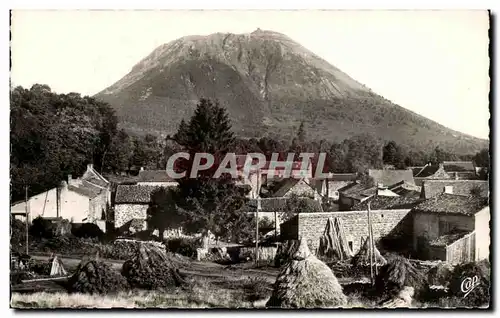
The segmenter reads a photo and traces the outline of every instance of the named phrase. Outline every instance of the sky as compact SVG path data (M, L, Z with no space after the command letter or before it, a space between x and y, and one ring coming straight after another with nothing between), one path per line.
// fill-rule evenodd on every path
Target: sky
M248 33L258 28L284 33L355 79L391 101L453 129L481 138L488 138L489 101L488 15L486 11L223 11L159 11L13 11L11 29L11 83L29 88L35 83L47 84L57 93L77 92L86 95L93 95L113 84L129 72L134 65L160 45L187 35L206 35L217 32Z

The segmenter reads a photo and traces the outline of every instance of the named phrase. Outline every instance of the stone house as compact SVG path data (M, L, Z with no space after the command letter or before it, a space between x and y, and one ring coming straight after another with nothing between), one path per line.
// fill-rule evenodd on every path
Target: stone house
M443 161L443 165L444 169L452 179L461 180L474 180L478 179L478 175L474 163L471 161Z
M384 187L377 186L369 187L368 188L364 185L358 182L354 182L343 188L339 189L339 207L340 211L348 211L352 209L352 207L361 202L363 202L376 195L380 196L391 197L396 197L399 195Z
M374 179L375 184L381 185L387 187L389 187L399 182L404 181L410 184L415 184L412 170L409 169L405 170L387 170L369 169L368 175Z
M353 182L357 180L358 178L356 173L330 173L327 178L317 179L313 179L311 183L315 185L317 191L321 197L330 199L334 201L339 201L339 190L343 188Z
M454 194L468 196L472 195L474 191L477 191L477 195L487 198L489 195L489 185L488 181L480 180L425 180L422 186L421 195L422 198L427 199L432 198L442 193Z
M28 198L27 205L29 223L35 218L39 216L46 218L60 218L67 219L72 223L95 223L105 232L105 227L106 215L110 202L111 194L110 187L110 183L93 168L91 163L81 178L74 179L69 174L67 182L63 181L60 186L35 195ZM22 201L11 204L11 213L15 214L17 218L25 218L25 213L21 212L26 210L26 203Z
M412 209L413 221L413 247L420 259L438 259L454 263L480 260L489 257L490 233L490 213L487 198L465 196L442 193L417 205Z
M144 170L142 167L135 179L137 185L159 186L166 187L174 187L178 185L178 182L174 179L173 179L167 174L166 170Z
M143 230L147 228L146 222L148 209L151 203L151 195L153 191L160 188L160 186L154 185L140 185L136 184L134 185L118 185L116 190L114 210L114 225L116 229L119 229L126 225L134 220L142 220Z
M451 176L446 172L442 163L438 165L433 165L430 163L422 167L412 168L414 178L416 186L422 186L423 181L431 179L451 179Z

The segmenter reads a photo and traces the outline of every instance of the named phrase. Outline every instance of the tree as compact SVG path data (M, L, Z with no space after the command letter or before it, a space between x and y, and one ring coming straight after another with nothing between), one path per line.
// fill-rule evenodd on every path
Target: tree
M234 141L234 137L231 128L231 124L225 109L218 104L206 99L201 99L189 123L182 122L176 134L170 138L180 145L182 149L190 154L190 159L185 161L181 166L187 173L185 178L179 179L179 184L175 201L183 218L183 224L188 232L197 232L201 230L205 236L209 231L222 238L233 239L239 228L239 223L247 217L246 213L239 210L246 201L245 195L248 190L236 186L234 181L231 177L224 175L217 179L213 178L213 174L217 167L201 172L196 179L189 178L195 153L202 152L214 155L216 163L227 153Z
M176 189L160 187L160 188L154 190L151 194L151 202L147 212L147 218L148 228L153 229L157 229L159 232L159 237L162 242L163 240L164 231L169 228L175 228L180 226L182 222L182 219L176 206L174 198Z
M302 121L299 127L297 135L298 140L300 143L304 143L306 140L306 133L304 125L304 122Z
M350 172L363 172L370 168L375 169L382 168L382 148L379 140L368 134L361 134L352 137L346 142L348 151L346 157L346 159Z
M483 167L487 168L490 166L490 162L489 149L487 148L480 150L474 157L473 159L475 163L475 165L479 167Z
M383 151L383 161L384 163L393 165L397 168L400 169L405 169L404 156L402 148L393 141L390 141L384 146Z

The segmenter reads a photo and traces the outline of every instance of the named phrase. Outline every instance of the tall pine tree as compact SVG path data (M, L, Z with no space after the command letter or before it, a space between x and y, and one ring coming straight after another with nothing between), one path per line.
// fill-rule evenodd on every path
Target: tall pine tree
M208 99L201 99L189 123L181 122L178 131L172 138L186 152L190 154L190 159L184 161L180 168L186 171L186 176L179 180L179 185L176 191L175 200L183 219L183 226L190 232L197 232L202 231L205 235L209 231L221 238L229 239L235 237L234 233L243 228L239 225L248 219L247 215L239 210L246 201L245 194L248 189L238 187L230 176L215 179L212 174L217 170L218 164L226 154L234 140L234 136L231 130L231 124L225 109ZM194 155L201 152L212 154L215 158L215 164L213 168L199 173L196 179L189 178L192 166Z

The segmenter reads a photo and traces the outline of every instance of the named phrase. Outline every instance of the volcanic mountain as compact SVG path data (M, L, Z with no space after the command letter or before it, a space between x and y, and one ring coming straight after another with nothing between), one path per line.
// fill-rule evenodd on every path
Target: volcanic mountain
M206 36L186 36L162 45L133 67L125 77L95 96L109 103L115 108L123 126L130 130L169 134L175 132L182 118L189 119L200 97L216 99L227 108L236 135L243 137L260 137L266 135L290 138L303 120L310 139L340 141L353 135L365 132L415 148L426 150L439 145L445 149L461 153L472 153L485 146L487 142L450 129L386 100L284 34L259 29L249 34L216 33Z

